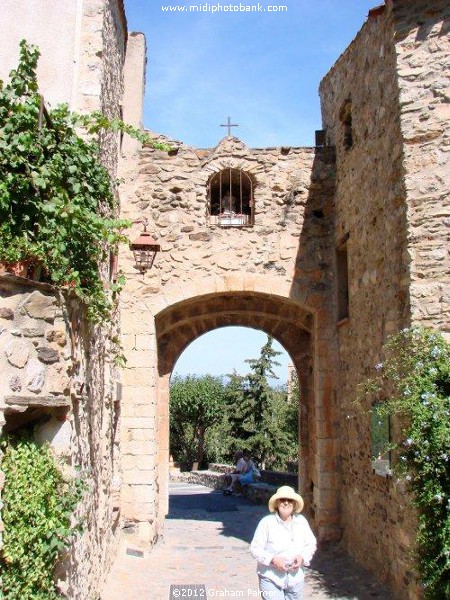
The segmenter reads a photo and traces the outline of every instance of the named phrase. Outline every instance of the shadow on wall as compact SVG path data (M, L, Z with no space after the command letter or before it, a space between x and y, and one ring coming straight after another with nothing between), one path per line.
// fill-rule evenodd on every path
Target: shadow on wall
M298 190L294 193L305 194L303 219L295 265L295 274L291 286L290 297L309 309L315 317L310 346L306 346L302 360L296 363L302 399L300 421L300 459L299 470L302 495L314 519L318 508L314 490L321 490L322 483L316 480L318 473L331 473L330 480L337 481L337 459L324 449L319 457L318 440L330 440L337 437L336 427L337 419L333 417L333 405L332 374L337 372L338 357L334 313L334 276L335 170L335 147L316 147L308 190ZM289 218L289 206L286 206L286 218ZM318 389L321 397L316 397ZM318 401L320 409L316 407Z

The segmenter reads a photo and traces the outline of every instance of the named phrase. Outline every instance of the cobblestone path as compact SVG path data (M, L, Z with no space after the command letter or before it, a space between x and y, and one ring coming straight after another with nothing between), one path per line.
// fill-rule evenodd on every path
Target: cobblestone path
M126 553L125 549L119 554L113 567L102 595L102 600L171 600L177 598L205 599L214 598L258 598L256 564L247 550L258 520L267 513L267 507L254 505L244 498L225 497L220 493L198 485L172 484L170 494L170 511L165 526L164 534L147 557L141 557ZM356 566L348 556L336 547L326 550L318 551L310 569L307 569L305 599L366 600L394 600L390 593L366 571ZM170 586L193 586L183 592Z

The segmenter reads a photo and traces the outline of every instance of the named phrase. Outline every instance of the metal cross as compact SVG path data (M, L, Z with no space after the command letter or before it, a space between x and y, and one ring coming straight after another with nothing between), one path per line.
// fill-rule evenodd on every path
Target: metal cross
M227 124L223 124L219 125L222 127L227 127L228 129L228 136L232 135L231 134L231 128L233 127L237 127L240 125L236 124L232 124L231 121L231 119L228 115L227 120Z

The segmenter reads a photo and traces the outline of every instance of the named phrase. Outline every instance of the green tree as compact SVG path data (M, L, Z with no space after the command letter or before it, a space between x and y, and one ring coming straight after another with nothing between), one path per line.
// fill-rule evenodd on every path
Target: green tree
M269 336L267 341L261 349L258 359L250 359L246 361L250 366L250 372L245 378L234 375L230 382L230 388L234 392L227 394L232 434L234 439L234 447L248 450L264 466L276 466L284 469L288 457L296 453L297 443L297 427L292 428L290 422L292 418L288 404L286 389L281 389L274 390L269 383L269 378L276 378L274 367L278 365L275 359L280 353L272 348L273 338ZM237 404L232 405L235 399Z
M299 442L298 435L298 398L292 394L290 398L283 386L279 388L272 390L271 413L271 422L268 424L267 429L272 439L271 452L266 458L266 466L272 469L297 472L298 466L298 446Z
M204 464L207 431L214 425L218 425L222 420L224 409L224 385L221 377L189 375L185 377L175 377L171 383L170 392L170 441L171 453L177 460L191 464L195 461L200 465Z

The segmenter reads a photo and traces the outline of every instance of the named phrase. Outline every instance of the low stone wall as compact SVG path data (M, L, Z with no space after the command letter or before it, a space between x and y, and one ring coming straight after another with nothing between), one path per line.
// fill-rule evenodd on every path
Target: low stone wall
M297 489L298 485L298 473L290 473L278 471L265 470L261 469L261 478L260 483L266 483L278 487L285 485L287 485ZM209 463L209 470L212 471L222 473L226 473L233 469L233 466L225 464L215 463Z
M234 468L233 467L233 466L228 464L214 463L209 463L208 466L209 470L212 471L223 473L227 473Z
M256 482L242 486L242 492L245 497L251 500L257 504L267 504L270 498L277 490L277 486L272 485L268 483L262 482Z
M173 482L181 482L204 485L205 486L214 489L222 489L225 484L225 477L224 473L208 470L202 471L180 472L170 474L170 480Z
M224 467L231 468L227 465L218 465L210 464L210 470L173 473L170 474L170 480L174 482L183 482L203 485L212 489L219 490L223 488L225 484L225 471L221 469L219 470L212 470L211 468ZM257 504L267 504L268 500L276 491L280 484L274 485L265 481L261 481L241 486L242 495L251 500ZM281 473L278 475L290 475ZM289 485L284 483L281 485Z
M298 484L298 475L294 473L288 473L276 471L261 470L262 482L264 482L272 485L278 487L285 485L292 487L297 490Z

